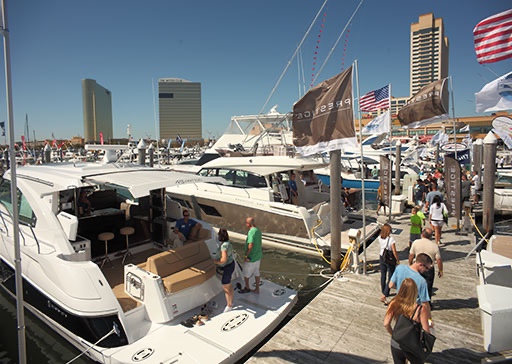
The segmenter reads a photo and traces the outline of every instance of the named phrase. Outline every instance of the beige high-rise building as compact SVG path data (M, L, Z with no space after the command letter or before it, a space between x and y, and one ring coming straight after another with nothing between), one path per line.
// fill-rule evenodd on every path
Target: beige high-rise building
M102 133L105 145L113 138L112 102L112 97L111 92L100 85L95 82L97 81L90 79L82 79L82 86L83 107L84 125L84 139L86 143L100 141L100 133Z
M448 70L449 48L448 38L444 34L443 18L434 18L433 13L419 15L419 22L411 24L411 28L410 47L411 51L410 58L410 90L411 96L415 95L421 87L440 79L448 77Z
M178 135L183 139L194 140L198 140L202 138L202 120L201 97L201 83L197 82L191 82L186 80L175 78L163 78L158 80L159 120L159 134L161 139L175 140Z

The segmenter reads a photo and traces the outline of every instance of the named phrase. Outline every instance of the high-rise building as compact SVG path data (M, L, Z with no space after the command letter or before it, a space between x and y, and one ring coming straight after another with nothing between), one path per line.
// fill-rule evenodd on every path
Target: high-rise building
M97 81L90 79L82 79L82 86L83 107L84 123L84 139L86 143L91 142L96 142L100 141L100 133L102 133L104 142L107 144L113 137L112 101L112 97L111 92L100 85L95 82Z
M179 135L182 139L197 140L202 138L201 82L191 82L186 80L174 78L163 78L158 80L159 118L159 134L161 139L174 140Z
M410 61L410 90L411 96L415 95L423 86L440 79L448 77L448 69L449 47L448 39L444 34L443 18L434 18L433 12L419 16L418 23L411 23L410 50L411 48Z

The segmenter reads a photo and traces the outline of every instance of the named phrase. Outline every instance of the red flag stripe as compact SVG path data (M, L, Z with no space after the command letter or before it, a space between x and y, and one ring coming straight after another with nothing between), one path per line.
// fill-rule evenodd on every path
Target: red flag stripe
M499 14L494 15L483 20L477 24L473 31L475 50L477 57L477 61L480 63L487 63L496 62L507 58L512 57L512 8Z

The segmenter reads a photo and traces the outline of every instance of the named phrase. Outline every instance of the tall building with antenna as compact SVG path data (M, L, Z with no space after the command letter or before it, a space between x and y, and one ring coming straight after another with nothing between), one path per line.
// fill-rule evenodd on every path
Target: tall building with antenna
M423 86L440 79L448 77L449 44L448 39L445 35L445 30L442 18L435 18L433 13L419 15L419 21L411 24L410 31L410 96L415 95Z
M183 79L175 78L160 78L158 82L159 127L159 135L161 139L174 140L179 135L182 139L197 140L202 139L202 120L201 97L201 83L197 82L191 82Z

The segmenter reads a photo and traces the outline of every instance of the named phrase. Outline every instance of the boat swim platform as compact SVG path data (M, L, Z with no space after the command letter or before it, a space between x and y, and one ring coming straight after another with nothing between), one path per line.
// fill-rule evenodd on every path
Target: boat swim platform
M387 307L380 302L380 294L379 249L378 244L372 244L367 248L368 274L344 273L342 279L335 279L258 350L247 362L252 364L273 363L393 363L390 347L390 336L382 324ZM475 237L471 235L466 236L457 234L454 218L450 218L449 227L445 226L442 236L441 251L444 267L444 274L442 278L437 277L437 266L434 288L432 317L437 338L432 355L427 359L426 363L483 363L512 362L512 351L499 353L487 353L483 346L484 341L481 323L481 316L476 289L478 278L476 270L476 254L471 255L466 261L466 256L475 245ZM409 213L393 217L391 224L401 264L408 264ZM380 215L379 222L386 223L386 218ZM392 295L396 294L396 290L392 290Z

